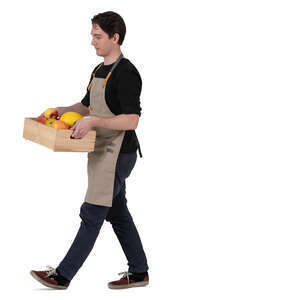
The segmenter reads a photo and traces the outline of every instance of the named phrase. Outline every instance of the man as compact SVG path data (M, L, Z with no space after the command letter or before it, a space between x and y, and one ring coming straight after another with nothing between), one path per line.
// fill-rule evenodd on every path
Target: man
M80 102L68 107L56 107L59 116L68 111L75 111L85 116L73 125L73 138L83 138L89 130L96 129L96 136L95 151L88 153L88 187L84 202L81 207L80 212L81 224L78 232L68 252L56 269L51 267L42 271L31 271L30 274L41 283L49 287L59 289L66 289L92 249L105 219L111 223L128 261L129 268L120 279L108 283L108 287L115 289L143 286L149 284L148 268L147 261L140 238L127 206L125 178L128 178L136 162L138 149L142 157L139 145L135 132L141 113L139 97L141 92L142 81L137 70L131 62L124 57L120 49L126 33L126 26L121 16L116 13L109 11L94 16L92 20L92 40L91 44L95 47L97 55L104 57L104 62L100 64L94 69L84 98Z

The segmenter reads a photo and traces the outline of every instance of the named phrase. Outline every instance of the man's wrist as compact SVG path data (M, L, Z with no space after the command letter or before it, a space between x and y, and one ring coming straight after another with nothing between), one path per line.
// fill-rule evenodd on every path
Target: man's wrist
M57 107L55 108L56 110L59 114L60 115L64 114L65 112L65 107Z
M92 116L86 116L83 118L86 118L90 120L90 124L92 128L101 127L101 123L100 123L102 119L103 118Z

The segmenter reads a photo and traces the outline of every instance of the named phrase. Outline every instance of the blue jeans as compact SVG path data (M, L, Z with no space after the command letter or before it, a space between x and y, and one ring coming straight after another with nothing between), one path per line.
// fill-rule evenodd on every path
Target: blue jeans
M68 252L57 268L58 272L67 279L71 281L86 259L91 251L97 238L102 225L105 219L111 223L114 231L120 243L128 262L128 272L139 273L148 271L147 261L139 235L127 206L127 200L125 196L126 189L125 180L130 174L137 160L137 155L135 151L134 153L120 153L117 160L113 195L112 207L96 205L85 202L81 205L80 212L81 224L78 232Z

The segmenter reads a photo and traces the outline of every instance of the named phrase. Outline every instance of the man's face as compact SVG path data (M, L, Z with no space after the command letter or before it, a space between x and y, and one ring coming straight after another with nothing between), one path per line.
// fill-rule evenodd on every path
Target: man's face
M100 56L105 56L109 54L113 48L117 43L118 38L118 34L115 34L110 40L108 34L103 31L97 24L93 24L91 32L92 38L91 44L95 47L97 55Z

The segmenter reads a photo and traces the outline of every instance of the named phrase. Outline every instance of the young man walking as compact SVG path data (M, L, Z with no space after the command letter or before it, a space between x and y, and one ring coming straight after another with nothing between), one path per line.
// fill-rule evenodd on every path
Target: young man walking
M148 285L149 281L147 261L139 235L127 206L126 191L126 180L129 176L137 160L137 149L142 157L138 140L135 133L141 113L140 100L142 81L136 68L128 59L124 58L120 49L126 33L126 26L121 16L114 12L109 11L94 16L92 20L92 40L91 44L95 47L97 55L103 57L104 61L94 69L84 98L80 102L68 107L56 107L59 116L68 111L75 111L85 116L73 125L73 138L82 138L90 129L96 129L95 152L88 152L88 187L84 201L80 209L81 226L69 250L64 258L56 268L49 267L45 270L39 271L32 270L30 274L41 283L49 287L59 289L66 289L75 275L91 252L104 220L110 222L128 261L129 271L118 273L123 275L121 279L107 283L109 288L118 289Z

